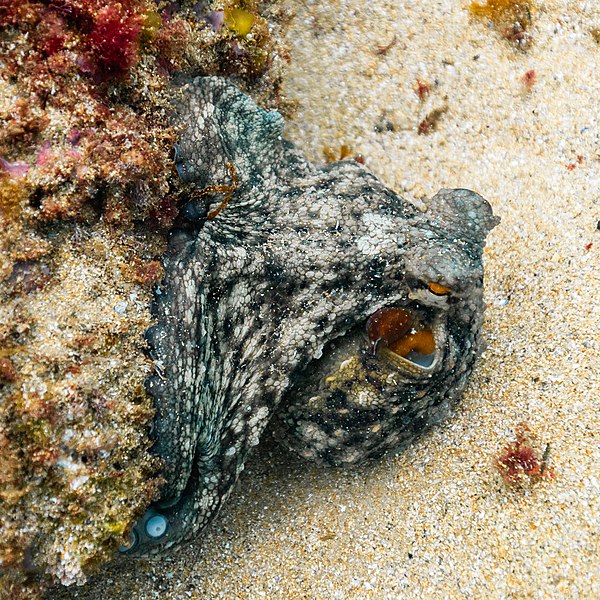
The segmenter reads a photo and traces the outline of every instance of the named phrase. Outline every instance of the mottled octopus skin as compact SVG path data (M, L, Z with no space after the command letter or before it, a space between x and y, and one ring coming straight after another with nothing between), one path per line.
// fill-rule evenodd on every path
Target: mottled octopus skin
M147 556L192 538L213 518L233 488L248 455L272 417L279 437L302 455L327 464L349 465L406 445L422 430L447 416L466 383L483 343L480 335L484 312L482 252L486 235L497 222L487 201L473 191L441 190L422 212L387 188L357 162L350 160L314 167L283 136L283 118L276 112L264 111L233 85L219 78L199 78L185 85L177 113L185 128L175 154L180 176L199 191L207 186L231 184L230 162L239 180L227 206L213 219L206 219L208 209L217 207L224 196L216 193L191 201L186 213L195 226L174 234L165 264L166 278L157 294L155 311L157 324L148 334L157 369L147 386L156 403L155 451L165 462L163 497L136 526L138 543L125 552ZM364 333L368 317L384 306L409 307L435 329L436 350L432 365L426 369L375 349ZM162 514L169 523L165 534L157 539L147 536L143 526L149 517ZM437 296L426 288L432 282L450 289L448 296Z

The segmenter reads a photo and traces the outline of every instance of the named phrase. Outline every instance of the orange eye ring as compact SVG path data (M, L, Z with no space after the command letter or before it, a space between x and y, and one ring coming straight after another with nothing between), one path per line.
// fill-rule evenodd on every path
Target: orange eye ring
M445 296L450 294L450 288L434 282L429 282L427 285L428 290L432 293L437 296Z

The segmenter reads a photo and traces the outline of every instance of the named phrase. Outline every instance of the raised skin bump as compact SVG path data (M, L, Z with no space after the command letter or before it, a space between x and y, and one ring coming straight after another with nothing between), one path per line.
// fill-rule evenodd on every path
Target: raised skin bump
M301 455L326 463L351 464L407 443L424 428L446 416L462 390L482 346L482 251L486 234L498 221L483 197L467 190L441 190L423 213L384 186L359 163L349 160L315 168L282 137L283 121L279 114L262 110L236 88L220 78L198 78L185 87L177 115L186 128L177 144L176 165L182 178L201 189L229 185L231 164L238 179L226 206L216 215L222 196L211 196L205 207L195 204L186 213L193 219L174 235L165 261L166 276L156 301L156 326L147 335L158 368L148 383L157 411L154 430L156 451L164 461L166 482L160 502L135 525L139 543L126 553L149 555L192 538L214 517L231 490L252 448L276 411L278 435ZM371 316L387 307L404 311L415 321L393 339L394 324L384 330L388 342L374 352L365 326ZM169 525L159 539L144 534L144 527L157 514ZM402 356L393 350L408 335L431 338L413 344ZM450 290L451 294L435 295L435 291Z

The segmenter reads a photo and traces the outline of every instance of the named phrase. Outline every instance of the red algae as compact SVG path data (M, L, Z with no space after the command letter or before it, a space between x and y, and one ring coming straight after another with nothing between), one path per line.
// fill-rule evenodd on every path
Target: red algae
M527 91L531 91L536 83L537 76L535 70L531 69L531 70L526 71L524 75L520 78L523 85Z
M549 466L550 444L546 445L541 457L534 447L535 437L529 427L524 423L520 423L516 429L516 439L505 447L495 461L495 465L505 482L511 486L522 486L528 483L532 484L547 479L551 480L555 478L554 470Z
M437 129L438 124L443 116L448 110L447 106L442 106L444 107L434 109L428 113L425 117L419 124L417 128L418 135L428 135Z
M96 74L105 80L115 77L122 77L139 59L139 50L140 36L142 29L143 17L138 8L128 9L117 3L104 6L96 13L93 26L89 34L89 42L96 66Z
M421 102L425 100L431 91L431 86L427 83L417 78L416 83L414 90L418 97Z

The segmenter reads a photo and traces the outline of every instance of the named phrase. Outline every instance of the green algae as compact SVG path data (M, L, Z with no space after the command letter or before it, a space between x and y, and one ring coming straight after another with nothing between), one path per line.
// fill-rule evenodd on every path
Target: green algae
M256 19L254 14L245 10L237 8L229 9L230 8L224 10L224 21L226 26L237 35L243 37L247 36L251 31Z

